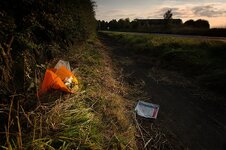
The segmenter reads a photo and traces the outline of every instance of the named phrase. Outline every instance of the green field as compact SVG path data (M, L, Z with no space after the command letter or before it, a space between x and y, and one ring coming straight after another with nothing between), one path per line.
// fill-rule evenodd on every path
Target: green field
M219 92L223 92L226 86L226 43L224 42L198 38L174 37L158 35L133 33L113 32L101 32L99 33L109 37L121 43L125 46L125 50L128 50L131 55L143 55L150 57L150 59L155 60L155 64L158 64L159 67L170 70L175 70L181 73L185 76L194 79L201 85L207 88L213 89Z

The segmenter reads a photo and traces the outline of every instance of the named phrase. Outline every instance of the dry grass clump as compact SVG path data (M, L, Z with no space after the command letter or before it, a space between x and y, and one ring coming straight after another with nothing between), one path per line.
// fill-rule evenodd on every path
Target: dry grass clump
M82 82L84 93L84 99L86 99L86 103L94 110L96 115L100 118L101 128L101 134L104 136L103 141L105 144L104 149L113 149L111 148L119 149L123 148L134 149L135 147L135 131L130 121L131 112L127 112L126 105L131 105L127 100L122 97L127 93L127 89L124 85L119 74L114 71L112 63L109 57L105 48L99 41L95 41L95 44L90 44L91 48L87 48L92 50L89 52L92 53L88 59L83 59L84 62L80 65L78 69L78 73L83 79L83 84ZM80 55L78 52L76 55Z
M60 99L55 102L55 106L50 109L47 113L44 118L46 125L43 129L48 130L46 134L41 137L43 138L38 138L32 141L32 147L36 149L45 148L59 149L78 148L82 148L101 149L101 144L99 134L96 128L96 124L98 124L98 118L94 118L94 115L91 109L85 106L84 101L78 98L80 96L78 95L65 100Z

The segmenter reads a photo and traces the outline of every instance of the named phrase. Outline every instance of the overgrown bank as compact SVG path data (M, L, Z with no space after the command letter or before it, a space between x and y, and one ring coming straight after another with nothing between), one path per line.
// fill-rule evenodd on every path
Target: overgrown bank
M0 1L0 23L1 27L0 34L0 47L1 51L0 60L0 90L0 110L1 115L0 120L1 148L8 149L72 149L81 148L88 149L135 148L133 130L125 115L123 93L125 92L117 78L112 70L110 61L107 57L101 50L102 46L95 39L96 21L94 17L94 3L89 0L78 0L74 1L70 0L52 1L45 0L41 1L37 0L32 1L16 0ZM76 74L79 78L80 86L79 91L74 95L66 95L60 92L56 92L52 91L43 97L37 97L36 95L44 73L46 68L54 65L58 59L64 59L70 61L73 68L76 68Z
M9 148L11 146L21 149L24 142L24 137L27 133L26 129L28 125L28 131L32 130L28 124L32 125L34 128L36 125L35 120L29 118L31 114L28 112L32 112L40 103L36 96L43 75L49 61L63 53L67 53L70 46L74 43L83 42L95 34L95 22L93 6L93 2L89 0L82 0L72 1L68 0L58 1L50 1L46 0L42 1L36 0L32 1L16 0L5 1L5 0L0 2L0 24L1 28L0 33L0 47L1 51L0 60L0 80L1 114L1 146L5 146ZM36 138L34 135L33 140ZM91 18L88 20L85 18Z

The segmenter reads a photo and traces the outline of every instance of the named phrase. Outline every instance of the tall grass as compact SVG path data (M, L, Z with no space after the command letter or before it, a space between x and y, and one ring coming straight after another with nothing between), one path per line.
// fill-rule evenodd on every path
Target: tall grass
M11 119L12 111L14 114L14 110L10 111L8 117L8 124L6 128L6 145L2 146L2 148L9 149L56 149L64 150L71 149L136 149L135 138L135 129L129 120L130 112L126 112L125 103L128 101L122 97L126 94L126 90L117 73L113 71L113 67L110 59L104 50L104 46L97 40L93 39L80 46L76 46L70 49L69 54L63 56L59 59L66 59L71 62L71 66L76 65L75 73L78 78L80 83L79 90L76 94L70 95L61 94L59 91L53 91L40 98L40 107L34 110L26 111L22 106L18 104L18 115L17 120ZM11 126L12 121L17 121L17 131L13 128ZM13 109L13 100L10 105Z
M35 127L45 131L41 134L39 131L39 135L34 134L31 146L34 149L48 148L57 149L80 148L85 148L100 149L101 147L100 135L97 131L96 125L98 122L98 118L94 118L94 115L91 109L86 106L83 100L79 99L79 95L65 100L58 100L53 108L50 109L44 117L43 119L45 126ZM47 132L45 128L49 129Z

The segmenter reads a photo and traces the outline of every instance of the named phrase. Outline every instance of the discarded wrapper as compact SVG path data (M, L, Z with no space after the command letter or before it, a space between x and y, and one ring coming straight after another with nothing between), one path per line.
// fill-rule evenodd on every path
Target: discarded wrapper
M58 69L63 66L65 66L67 70L71 71L70 63L68 61L60 60L59 60L57 64L56 64L54 68L57 69Z
M160 106L156 104L148 103L143 101L139 101L137 105L136 106L135 110L139 116L141 116L147 118L151 118L156 119L158 114L159 108Z

